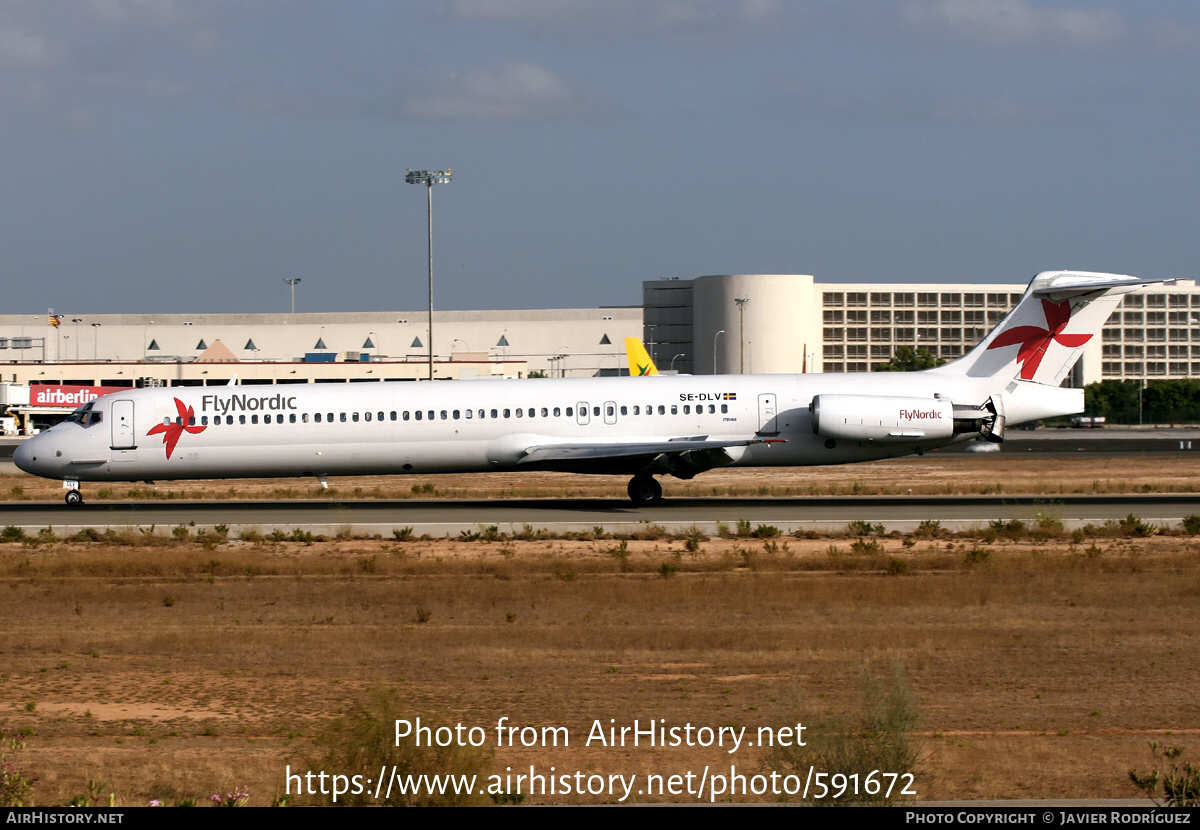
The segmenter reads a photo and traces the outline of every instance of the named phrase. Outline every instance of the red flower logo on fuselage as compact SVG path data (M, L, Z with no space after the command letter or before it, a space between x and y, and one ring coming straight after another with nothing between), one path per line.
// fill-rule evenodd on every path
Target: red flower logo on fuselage
M147 432L148 436L162 433L166 451L166 458L170 458L183 433L197 434L205 430L207 426L194 426L194 407L184 405L179 399L175 398L178 416L176 421L156 425Z
M1047 299L1041 299L1048 327L1044 329L1034 326L1020 326L1001 332L987 348L991 349L1020 344L1017 359L1022 366L1020 377L1027 380L1033 379L1051 341L1072 349L1081 346L1091 339L1092 334L1063 334L1062 331L1070 321L1071 308L1068 300L1057 303Z

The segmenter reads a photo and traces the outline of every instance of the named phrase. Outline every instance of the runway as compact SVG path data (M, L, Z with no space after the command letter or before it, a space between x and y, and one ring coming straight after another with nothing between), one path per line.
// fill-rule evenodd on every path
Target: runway
M970 442L936 450L930 454L950 454L967 453L997 447L1000 454L1009 456L1035 454L1047 457L1118 457L1200 453L1200 429L1187 427L1167 428L1131 428L1122 427L1099 429L1043 429L1031 430L1011 429L1006 432L1005 441L998 446Z
M1133 516L1158 526L1175 526L1186 516L1200 514L1200 496L1154 495L1025 497L959 496L927 497L862 497L669 499L653 507L636 507L622 499L563 499L358 501L112 502L71 509L62 504L14 503L0 504L0 526L14 525L32 533L49 526L60 538L85 528L106 529L151 528L166 534L176 527L203 528L225 525L233 537L252 529L264 533L299 529L328 536L341 534L393 536L394 531L410 528L412 534L442 538L495 525L500 533L517 534L530 529L558 533L591 531L598 527L611 534L630 534L656 525L670 532L685 532L693 528L712 536L723 526L734 532L739 522L775 526L785 533L808 530L825 532L845 530L851 521L881 524L888 531L912 532L925 520L936 520L948 531L981 528L996 520L1034 522L1042 515L1061 520L1067 529Z
M558 533L590 531L599 526L609 533L631 533L647 525L658 525L671 532L684 532L694 527L712 536L723 525L732 529L741 521L774 526L788 534L797 530L841 531L852 521L865 521L903 532L914 530L923 520L937 520L946 529L960 530L984 526L997 519L1033 522L1041 513L1060 519L1068 529L1132 515L1161 526L1177 525L1184 516L1200 514L1200 496L1134 495L1035 497L958 496L753 498L669 498L654 507L636 507L624 499L404 500L99 502L71 510L61 503L0 503L0 527L12 525L32 532L49 526L60 536L88 528L154 528L161 533L182 525L196 528L226 525L234 536L249 528L262 532L303 530L330 536L340 533L392 536L394 530L412 527L414 534L444 537L495 525L503 533L521 533L526 527ZM1003 445L967 444L935 451L931 455L969 453L998 446L1000 456L1036 454L1041 458L1146 456L1200 454L1200 428L1124 429L1011 431ZM19 438L0 441L0 458L10 455Z

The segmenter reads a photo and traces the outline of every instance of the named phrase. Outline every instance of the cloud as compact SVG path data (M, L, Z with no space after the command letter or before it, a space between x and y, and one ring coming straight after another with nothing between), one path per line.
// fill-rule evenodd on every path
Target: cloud
M103 95L106 99L159 104L176 104L196 96L198 88L194 85L152 77L144 77L134 73L112 72L114 73L98 72L89 75L84 82L84 88L91 94Z
M297 92L267 85L246 83L240 85L229 94L228 100L234 107L262 116L300 118L353 118L367 115L395 117L395 105L370 103L344 96L307 92Z
M1200 28L1192 25L1182 24L1177 21L1160 19L1150 21L1146 26L1146 34L1149 42L1156 49L1167 51L1194 52L1200 51Z
M1077 124L1090 119L1078 110L1046 106L1021 95L950 92L936 92L903 87L871 92L854 92L810 83L782 88L772 97L772 108L802 119L828 120L846 123L869 124L1003 127L1060 124Z
M567 36L638 38L652 36L687 36L729 33L732 28L763 27L777 23L785 17L788 6L781 0L444 0L439 9L454 19L502 22Z
M27 68L47 65L51 59L49 45L44 37L18 28L0 26L0 66L8 68Z
M220 16L217 5L175 0L87 0L81 7L81 19L91 32L99 27L111 36L117 33L153 32L154 36L166 38L174 48L182 48L196 55L208 55L218 50L223 42L219 24Z
M4 70L0 91L0 103L10 106L19 117L32 123L75 132L90 131L105 122L100 113L108 100L151 104L174 103L198 92L198 85L179 80L191 69L189 62L205 63L222 44L220 7L213 4L190 3L173 0L81 0L69 3L26 0L5 0L0 7L0 69Z
M450 73L432 80L430 94L411 98L405 105L405 113L414 117L438 119L489 120L540 120L579 117L600 110L599 102L591 94L574 89L550 71L531 63L511 63L494 70L476 69L464 72Z
M88 0L80 5L84 13L94 18L122 22L139 20L143 21L168 22L179 15L179 4L173 0Z
M800 34L815 35L833 32L872 33L1001 49L1048 46L1073 51L1101 52L1118 49L1200 51L1200 28L1187 21L1153 16L1153 7L1128 2L1114 10L1078 2L1074 5L1049 5L1039 0L882 0L870 3L834 3L817 0L431 0L435 12L456 21L505 24L559 37L613 40L656 38L718 38L728 41L740 35Z
M1053 43L1070 46L1098 47L1110 44L1127 37L1128 27L1113 11L1101 9L1073 8L1036 8L1025 0L906 0L899 9L902 21L912 27L936 35L994 45Z
M1049 46L1078 51L1100 52L1140 45L1154 49L1161 48L1194 49L1200 40L1196 27L1182 22L1159 19L1140 21L1126 19L1113 10L1086 6L1038 6L1026 0L903 0L897 10L898 21L903 30L928 38L996 48Z

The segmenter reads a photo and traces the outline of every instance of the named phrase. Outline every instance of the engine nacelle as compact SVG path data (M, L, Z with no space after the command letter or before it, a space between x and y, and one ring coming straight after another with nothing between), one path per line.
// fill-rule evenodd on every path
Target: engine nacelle
M954 406L952 401L934 398L915 398L886 396L826 394L815 396L810 405L814 433L827 438L856 441L887 442L908 442L914 440L947 439L956 434Z

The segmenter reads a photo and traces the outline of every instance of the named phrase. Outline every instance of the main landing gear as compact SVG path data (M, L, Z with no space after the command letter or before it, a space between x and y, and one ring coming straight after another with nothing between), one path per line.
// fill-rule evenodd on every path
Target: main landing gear
M656 504L662 500L662 487L652 475L647 473L638 475L631 479L628 485L627 490L630 499L638 506L646 506Z

